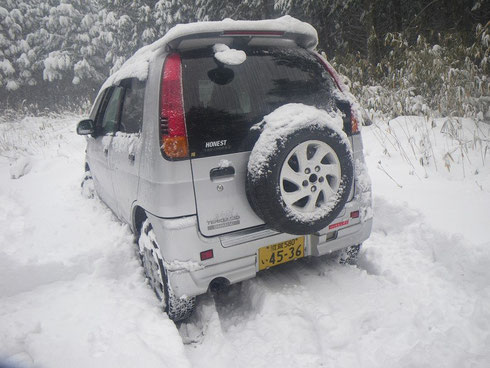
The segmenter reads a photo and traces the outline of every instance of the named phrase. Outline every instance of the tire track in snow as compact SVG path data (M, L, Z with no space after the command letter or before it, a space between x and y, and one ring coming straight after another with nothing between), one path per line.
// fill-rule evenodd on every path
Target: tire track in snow
M75 120L66 119L45 125L43 119L34 119L19 123L26 125L13 131L24 135L18 139L12 135L12 142L23 142L26 135L36 137L36 159L30 172L17 180L11 180L7 161L0 157L0 203L5 212L0 212L0 365L16 363L23 367L188 367L182 342L175 326L164 314L152 291L146 283L136 255L132 237L127 227L116 220L108 208L97 199L87 200L80 195L80 181L83 171L84 139L75 135ZM55 134L46 133L46 126L54 126Z
M490 357L487 347L490 340L488 327L490 294L487 282L490 277L488 253L479 248L475 249L460 237L442 234L424 224L423 216L401 204L391 204L379 197L376 205L377 220L372 237L365 245L360 257L359 268L338 266L332 257L304 260L266 271L254 279L214 296L214 311L210 318L215 328L200 330L205 334L199 342L186 345L187 354L194 367L319 367L323 366L362 367L396 366L403 367L438 366L455 367L466 366L485 367ZM198 319L190 323L205 326L210 321ZM207 308L212 308L213 297L207 295Z

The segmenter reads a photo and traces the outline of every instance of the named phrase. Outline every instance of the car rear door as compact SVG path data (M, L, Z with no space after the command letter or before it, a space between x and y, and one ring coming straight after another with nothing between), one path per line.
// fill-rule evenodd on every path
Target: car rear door
M182 64L184 107L200 233L206 236L213 236L264 224L248 203L245 187L248 161L252 149L260 133L260 129L253 129L254 125L261 122L263 117L286 103L294 102L317 106L327 106L331 98L332 81L323 81L323 69L314 56L303 49L297 48L280 49L276 48L244 48L247 54L246 60L238 65L225 65L214 58L212 48L182 52Z

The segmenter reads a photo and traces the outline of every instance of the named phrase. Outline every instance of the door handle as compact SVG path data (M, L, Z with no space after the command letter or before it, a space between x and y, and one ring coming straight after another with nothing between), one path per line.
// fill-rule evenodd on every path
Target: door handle
M211 169L210 173L210 177L211 181L212 181L229 178L235 175L235 170L233 166L228 166L226 167L219 167Z

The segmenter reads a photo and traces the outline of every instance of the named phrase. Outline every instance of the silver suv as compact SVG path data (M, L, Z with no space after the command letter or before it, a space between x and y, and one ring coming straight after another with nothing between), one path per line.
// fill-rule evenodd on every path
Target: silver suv
M193 309L196 296L205 293L210 287L228 285L252 278L260 271L289 261L343 250L343 261L353 262L362 242L370 235L372 222L370 181L364 165L358 108L328 62L316 52L317 34L313 27L289 16L274 20L206 22L176 26L159 41L140 50L106 81L96 99L89 118L78 123L77 133L87 136L85 175L81 188L89 194L94 187L97 194L120 219L128 224L138 239L138 248L147 278L171 319L177 321L188 317Z

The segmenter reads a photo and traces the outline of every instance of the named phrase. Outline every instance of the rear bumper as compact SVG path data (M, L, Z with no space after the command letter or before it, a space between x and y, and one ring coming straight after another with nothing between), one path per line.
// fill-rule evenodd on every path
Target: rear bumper
M164 219L148 214L149 219L153 226L167 270L167 275L176 296L193 296L205 293L212 281L218 278L224 278L231 284L255 277L258 271L257 258L258 249L265 246L296 238L297 235L287 234L264 230L251 229L242 233L238 232L229 236L204 237L199 233L196 216L173 220ZM305 256L321 256L363 242L370 236L372 225L371 187L362 152L362 142L360 134L352 137L353 150L355 163L355 194L345 206L343 211L332 224L315 235L305 236ZM200 252L213 249L214 258L203 261L200 260ZM351 216L351 212L358 212L359 217Z
M164 261L167 267L167 275L174 292L178 296L194 296L206 293L211 282L218 278L224 278L231 284L255 277L258 271L257 258L258 248L297 237L296 235L282 233L228 247L224 247L218 237L207 239L199 235L195 219L189 218L187 223L180 224L180 228L169 226L169 222L176 221L156 218L149 215L151 221L164 257ZM305 236L305 256L321 256L349 246L361 243L369 237L372 225L372 218L365 221L331 231L326 230L323 235L311 235ZM200 261L199 256L200 252L213 248L214 258L204 261Z

